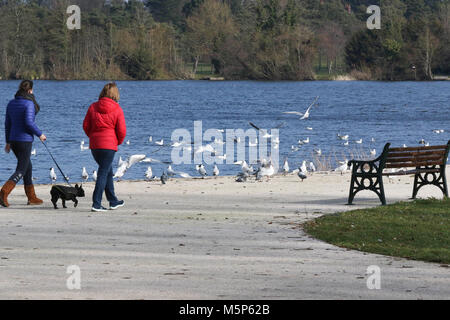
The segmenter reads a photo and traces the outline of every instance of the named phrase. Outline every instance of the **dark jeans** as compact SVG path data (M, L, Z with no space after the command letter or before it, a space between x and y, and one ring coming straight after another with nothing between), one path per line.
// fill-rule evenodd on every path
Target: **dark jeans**
M93 207L97 208L101 207L102 196L104 191L107 199L111 206L117 204L118 200L116 196L114 191L113 176L112 164L115 154L115 150L99 149L91 150L93 156L95 160L99 166L97 174L97 178L95 187L93 195Z
M26 142L14 141L10 143L10 145L12 150L18 161L17 164L16 170L12 176L8 179L18 183L23 177L24 185L32 185L32 171L31 154L32 142Z

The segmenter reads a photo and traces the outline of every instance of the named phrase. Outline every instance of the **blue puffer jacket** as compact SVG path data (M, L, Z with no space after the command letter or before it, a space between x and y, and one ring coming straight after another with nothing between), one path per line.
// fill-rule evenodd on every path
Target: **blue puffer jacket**
M35 123L35 110L34 103L30 100L18 97L10 101L7 107L5 121L5 134L6 142L9 143L12 141L31 142L34 140L34 135L41 137L42 133Z

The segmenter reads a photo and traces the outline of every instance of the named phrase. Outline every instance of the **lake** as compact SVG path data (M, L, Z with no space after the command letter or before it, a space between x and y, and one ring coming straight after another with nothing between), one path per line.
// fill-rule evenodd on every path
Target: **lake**
M262 128L272 129L281 123L279 153L280 162L287 156L292 170L304 160L313 160L313 149L320 149L333 167L339 159L348 158L353 154L370 154L369 150L374 149L379 153L387 141L397 146L417 146L421 138L432 144L446 144L450 137L450 82L348 82L344 81L290 82L218 81L118 81L121 97L120 103L125 113L128 131L126 140L130 140L130 145L121 145L114 164L116 168L119 156L125 158L133 154L143 154L164 161L170 161L171 147L161 148L148 141L151 135L154 141L164 139L165 143L169 143L174 129L184 128L192 132L194 120L203 121L203 131L209 128L226 129L249 129L249 120ZM81 125L89 105L96 100L105 82L101 81L35 81L34 92L42 110L37 116L37 124L48 137L48 146L61 166L72 182L80 181L82 167L86 167L90 175L97 166L89 151L80 151L80 140L88 142ZM32 156L33 174L37 183L49 183L49 168L55 166L41 143L35 138L36 156ZM17 90L19 81L0 81L0 97L3 121L6 106ZM12 174L16 164L14 155L2 153L0 160L0 178L2 183ZM316 96L320 96L319 105L313 108L309 119L300 121L298 116L283 114L284 110L304 112ZM128 170L123 179L143 179L148 164L139 163ZM236 165L223 164L218 167L223 175L235 175L239 169ZM173 166L175 170L180 170L198 177L194 164ZM159 175L167 168L167 164L151 164L154 174ZM290 149L309 136L310 143L301 147L296 153ZM350 135L349 145L345 146L337 137L338 133ZM433 133L433 129L444 129L444 133L439 134ZM206 169L210 174L212 167L207 164ZM60 173L56 171L59 181L63 181ZM358 139L363 139L363 144L355 144ZM0 135L4 142L4 129Z

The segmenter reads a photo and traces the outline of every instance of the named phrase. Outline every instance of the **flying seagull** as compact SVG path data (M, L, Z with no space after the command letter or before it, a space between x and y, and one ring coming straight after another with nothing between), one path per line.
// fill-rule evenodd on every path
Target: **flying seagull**
M310 111L312 107L316 104L319 98L319 96L317 96L314 101L307 109L305 113L303 113L295 111L283 112L285 114L292 114L300 116L300 120L304 120L309 118L310 116Z

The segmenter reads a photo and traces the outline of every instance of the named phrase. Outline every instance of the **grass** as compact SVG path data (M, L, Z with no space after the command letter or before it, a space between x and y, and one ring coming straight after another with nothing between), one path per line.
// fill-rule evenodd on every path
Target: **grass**
M431 199L425 200L418 200L411 202L401 202L396 204L369 209L356 210L337 214L324 216L304 224L305 231L311 235L317 238L337 246L367 252L385 255L445 264L450 264L450 198L442 200Z

